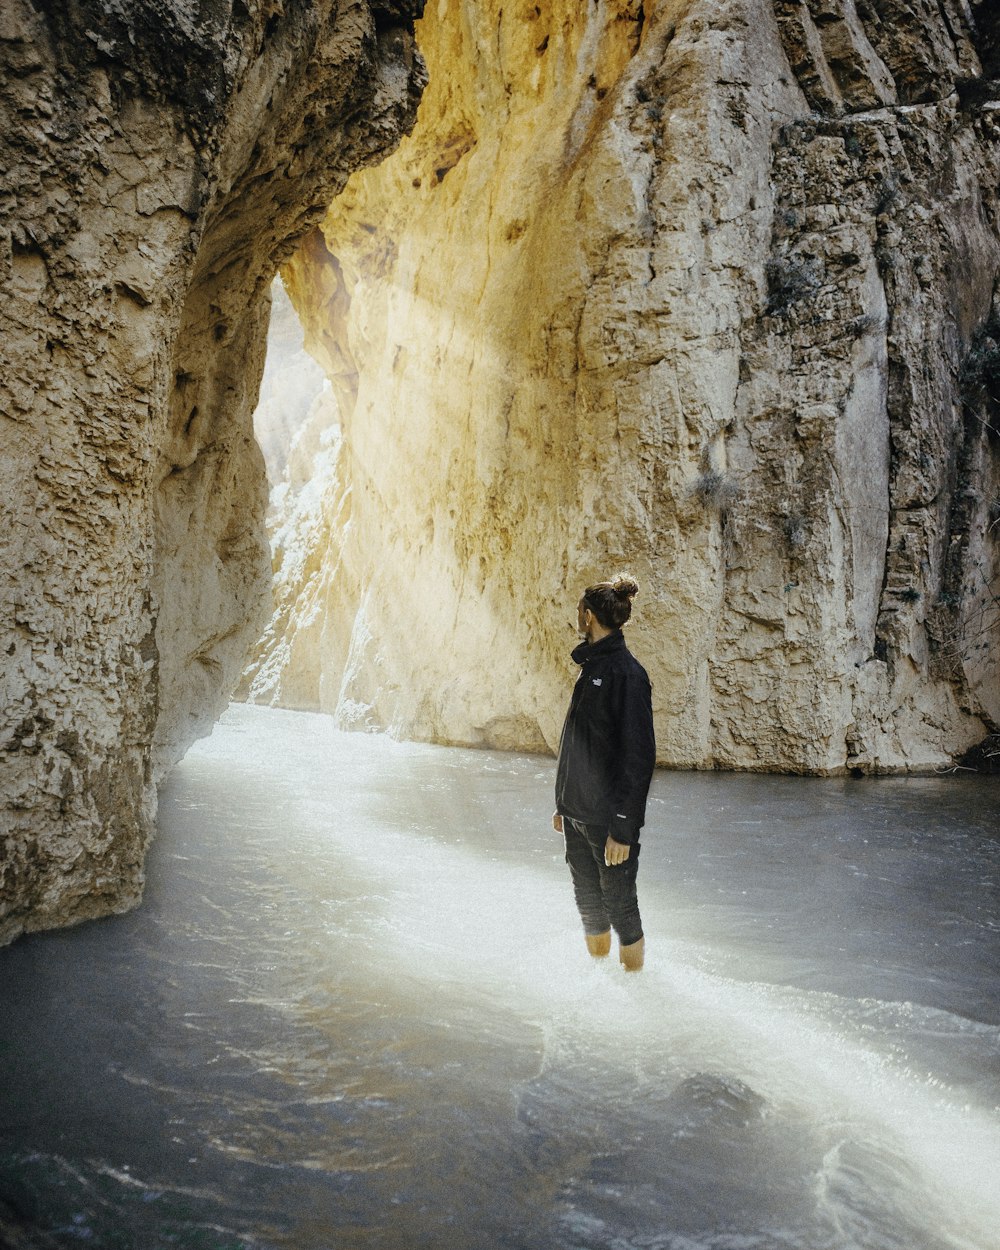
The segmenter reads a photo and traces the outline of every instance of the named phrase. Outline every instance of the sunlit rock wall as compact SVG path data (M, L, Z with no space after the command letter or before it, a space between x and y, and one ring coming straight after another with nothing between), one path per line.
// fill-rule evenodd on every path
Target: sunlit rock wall
M568 696L574 601L584 583L627 565L643 586L629 638L652 675L660 759L673 765L815 771L920 769L950 764L1000 720L997 626L999 314L997 16L988 3L827 0L617 0L489 5L480 0L439 0L417 28L431 77L412 136L380 167L357 174L284 275L316 354L332 379L345 432L334 462L328 445L301 510L287 498L289 546L276 552L280 613L250 674L252 698L335 710L343 722L451 742L551 749Z
M0 351L0 453L3 519L0 523L0 649L4 658L0 711L0 937L126 908L138 899L157 778L220 712L266 619L270 559L263 531L266 479L249 424L261 372L272 275L355 168L386 153L412 121L424 71L411 39L416 0L264 0L206 5L180 0L5 0L0 12Z

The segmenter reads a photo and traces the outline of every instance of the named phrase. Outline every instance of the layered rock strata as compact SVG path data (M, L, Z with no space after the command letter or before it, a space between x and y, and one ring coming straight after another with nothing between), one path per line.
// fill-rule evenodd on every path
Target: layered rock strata
M0 17L0 277L3 283L0 386L4 487L0 547L0 645L2 649L0 938L126 908L138 899L158 777L219 713L264 622L270 570L263 525L267 485L249 424L261 375L271 277L355 168L388 152L411 123L425 74L411 35L418 0L264 0L206 5L177 1L5 0Z
M299 514L290 492L284 531L306 548L277 554L281 616L249 674L251 697L334 710L344 723L452 742L536 749L553 747L566 698L574 603L583 584L626 564L643 585L630 638L652 675L661 761L677 766L877 772L948 767L1000 722L998 623L998 398L1000 394L998 17L989 3L846 0L615 0L487 5L478 0L431 5L417 31L431 77L412 136L381 166L355 175L284 277L334 389L344 437L322 499L314 482Z

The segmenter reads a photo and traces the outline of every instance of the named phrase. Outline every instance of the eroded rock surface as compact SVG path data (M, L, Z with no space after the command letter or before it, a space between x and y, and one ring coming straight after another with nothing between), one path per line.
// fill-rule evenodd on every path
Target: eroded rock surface
M582 584L626 564L642 584L631 641L652 674L661 760L679 766L878 772L947 766L1000 722L998 623L998 399L1000 395L998 14L991 3L836 0L681 0L491 4L461 0L429 7L417 34L431 73L415 130L388 162L358 174L284 274L334 387L345 434L321 501L314 484L298 514L290 493L287 532L308 549L278 554L281 612L250 675L252 697L336 710L344 724L382 726L437 741L552 748L566 700L574 600Z
M266 618L270 563L263 527L266 493L263 464L249 425L261 375L271 277L355 168L383 156L411 123L425 73L411 36L418 0L255 0L207 5L181 0L6 0L0 11L0 273L5 295L0 311L0 412L4 515L0 529L0 647L3 657L0 745L3 841L0 859L0 938L126 908L138 899L158 777L218 715Z

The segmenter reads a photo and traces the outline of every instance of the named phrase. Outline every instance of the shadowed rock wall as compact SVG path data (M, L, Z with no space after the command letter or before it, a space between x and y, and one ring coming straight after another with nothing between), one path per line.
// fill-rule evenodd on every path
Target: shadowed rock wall
M1000 721L997 631L999 357L997 18L988 3L843 0L682 0L484 4L431 5L417 31L431 74L413 134L383 166L357 174L284 274L318 356L333 381L344 433L321 507L313 487L297 521L291 497L285 531L308 550L277 550L281 629L272 628L248 679L252 698L334 710L344 722L445 741L528 748L553 747L566 700L574 602L583 584L626 564L643 585L630 638L653 677L660 759L679 766L878 772L947 766Z
M4 486L0 530L0 653L3 657L0 744L3 839L0 857L0 937L127 908L138 899L158 777L218 715L261 628L269 580L263 465L249 426L262 366L270 279L354 169L385 154L411 123L425 73L411 36L418 0L256 0L197 4L179 0L5 0L0 17L0 274L5 296L0 310L0 450Z

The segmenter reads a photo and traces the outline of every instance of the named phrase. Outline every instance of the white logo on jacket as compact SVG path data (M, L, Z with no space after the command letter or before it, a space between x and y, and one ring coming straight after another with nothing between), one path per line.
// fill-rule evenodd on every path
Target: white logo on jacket
M598 687L602 685L602 678L592 678L592 684Z

